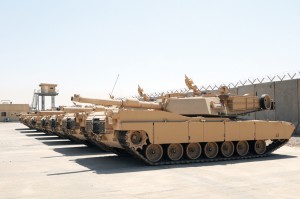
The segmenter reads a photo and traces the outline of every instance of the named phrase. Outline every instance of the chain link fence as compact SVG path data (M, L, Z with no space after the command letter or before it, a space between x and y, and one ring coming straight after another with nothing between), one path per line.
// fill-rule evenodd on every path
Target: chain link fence
M240 86L250 85L266 83L271 82L283 81L287 80L300 79L300 71L296 71L298 72L289 72L278 75L269 75L262 77L254 78L250 78L242 80L236 81L238 82L234 82L223 84L213 84L199 87L200 91L212 91L217 90L221 86L226 86L230 89L232 88L236 88ZM163 95L175 93L187 93L190 91L186 88L179 88L181 89L176 89L165 91L160 92L156 92L145 94L150 98L154 98L159 97ZM140 98L140 96L131 96L134 98Z

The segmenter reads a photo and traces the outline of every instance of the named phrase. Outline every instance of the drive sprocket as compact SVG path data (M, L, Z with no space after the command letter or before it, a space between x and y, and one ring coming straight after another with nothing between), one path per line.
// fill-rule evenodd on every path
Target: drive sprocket
M134 148L135 150L140 149L142 149L144 145L146 145L147 136L145 131L128 131L126 137L126 141L128 144L130 148Z

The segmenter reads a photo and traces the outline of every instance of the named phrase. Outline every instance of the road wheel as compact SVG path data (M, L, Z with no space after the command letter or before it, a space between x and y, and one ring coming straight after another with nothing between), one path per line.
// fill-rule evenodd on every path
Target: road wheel
M254 149L255 153L260 155L264 153L265 153L266 149L266 142L263 140L258 140L256 141L255 141L254 145Z
M146 158L150 161L154 163L159 161L162 158L163 154L163 149L161 145L157 144L151 144L147 146L145 153Z
M186 154L188 158L194 160L200 157L202 150L201 145L198 143L189 143L186 148Z
M217 143L213 142L210 142L206 143L206 144L204 148L204 152L207 158L215 158L217 156L218 152L218 147Z
M175 161L180 160L183 155L183 148L181 144L170 144L167 149L167 154L170 160L171 160Z
M243 156L247 155L249 151L249 145L247 141L239 141L237 144L236 148L238 155Z
M221 152L224 157L231 157L233 155L234 151L234 144L230 141L226 141L222 143L221 148Z

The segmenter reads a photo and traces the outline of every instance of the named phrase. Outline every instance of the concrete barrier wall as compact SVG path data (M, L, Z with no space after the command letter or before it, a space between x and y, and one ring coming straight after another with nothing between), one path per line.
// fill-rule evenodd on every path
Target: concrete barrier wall
M238 88L238 94L241 95L247 94L254 95L255 95L255 85L247 85L239 87Z
M230 88L229 91L229 93L236 95L238 94L238 88Z
M276 112L276 120L281 120L291 122L295 124L297 124L299 120L298 119L298 115L299 109L298 104L299 106L298 99L298 80L288 80L290 81L275 82L275 92Z
M248 93L254 95L260 96L263 94L269 94L276 104L276 109L274 110L258 112L249 114L245 116L247 119L270 120L285 121L292 122L297 128L296 135L300 135L300 126L299 122L300 118L300 79L296 79L294 80L290 80L275 82L241 86L237 88L237 94L242 95Z

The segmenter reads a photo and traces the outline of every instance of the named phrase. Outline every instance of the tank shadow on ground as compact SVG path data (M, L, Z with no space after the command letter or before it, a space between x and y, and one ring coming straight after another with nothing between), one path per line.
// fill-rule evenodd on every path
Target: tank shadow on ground
M75 162L81 165L98 174L111 174L118 173L137 172L149 170L154 170L161 169L161 167L154 167L146 165L144 162L133 157L120 157L116 155L112 154L111 156L106 156L89 158L77 159L76 158Z
M111 154L108 152L102 151L101 149L93 147L88 147L84 145L80 146L72 147L62 148L58 148L52 149L56 152L63 154L65 156L75 156L92 155L96 155L107 154Z
M34 131L19 131L29 137L33 137L36 139L49 146L64 145L82 145L87 146L82 143L77 142L73 140L71 140L67 138L62 138L54 134L48 134L44 132L40 131L38 131L32 130ZM96 146L92 145L90 145L89 148L97 148Z
M14 130L18 131L27 130L33 130L35 129L25 128L17 128Z
M55 176L59 175L74 174L87 172L91 172L91 170L83 170L81 171L73 171L61 173L54 173L46 175L48 176Z
M36 140L43 141L60 140L68 140L65 138L61 138L57 136L53 136L55 135L52 136L40 137L35 138Z
M120 157L112 154L111 156L105 156L88 158L76 159L75 162L89 169L82 172L92 171L98 174L111 174L118 173L137 172L151 170L179 168L191 167L223 165L226 165L242 163L253 162L266 161L278 159L296 158L296 156L283 155L277 154L273 154L267 157L263 158L258 158L242 160L223 161L203 163L184 164L178 165L151 166L147 165L142 161L132 157ZM20 131L21 133L25 133L26 135L31 137L38 136L46 136L42 138L38 137L34 139L41 140L48 140L42 143L49 146L74 145L82 145L82 147L75 147L57 148L53 150L67 156L95 155L110 154L109 153L101 151L97 148L92 147L88 147L84 145L52 135L47 134L36 130L25 129L29 131ZM56 175L71 174L75 172L70 172L66 173L49 174L52 175ZM59 141L52 141L57 140Z
M25 131L19 131L19 132L24 134L37 133L41 133L41 132L34 130L29 130Z
M46 134L41 132L34 132L30 134L29 133L25 135L27 136L30 137L42 137L40 136L45 137L53 137L53 135Z
M224 165L239 164L253 162L266 161L291 158L296 158L296 156L283 155L279 154L273 154L269 156L264 158L258 158L241 160L221 161L216 162L198 163L185 164L173 165L153 166L149 166L140 160L133 157L119 157L115 155L109 156L78 159L76 159L75 162L99 174L111 174L118 173L137 172L153 170L170 169L175 168L198 167Z
M83 144L73 142L73 141L68 140L64 139L61 140L63 141L43 141L42 143L49 146L53 146L66 145L81 145Z

